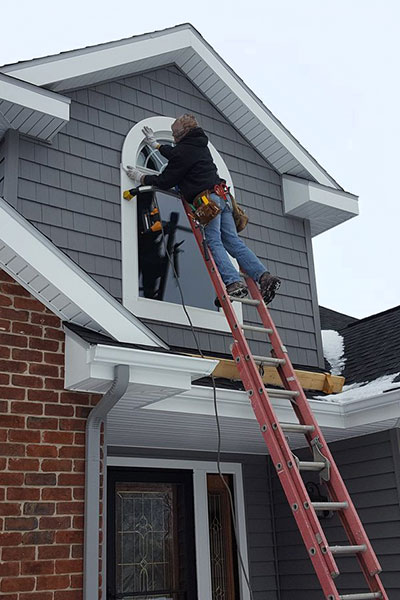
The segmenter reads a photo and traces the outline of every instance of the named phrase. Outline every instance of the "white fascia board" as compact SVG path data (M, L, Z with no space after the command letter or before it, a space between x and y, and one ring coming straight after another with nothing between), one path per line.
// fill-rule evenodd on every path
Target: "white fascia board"
M28 266L48 282L69 301L94 321L100 325L101 329L117 340L122 342L166 347L168 346L147 328L78 266L55 246L6 202L0 198L0 247L6 248L19 257L20 270ZM38 292L29 288L32 294L57 314L49 301ZM4 268L8 272L7 264L3 264ZM22 280L21 284L26 286Z
M100 71L105 72L109 69L165 55L166 63L170 63L172 58L176 53L175 62L185 72L185 57L180 61L183 51L191 49L213 70L219 80L229 88L233 93L290 154L301 164L308 173L320 183L338 189L338 185L289 132L272 114L223 60L189 24L184 26L126 41L78 51L73 51L62 55L27 62L20 66L12 65L3 68L3 72L9 72L15 77L39 85L48 85L55 82L76 78ZM212 93L209 97L212 102Z
M358 197L350 193L338 190L303 179L283 174L282 179L284 210L286 215L306 219L310 221L312 233L316 235L341 223L359 214Z
M400 389L396 389L388 392L378 394L370 397L351 400L342 403L342 408L345 426L347 428L354 427L377 422L386 421L392 419L400 418Z
M0 99L19 105L62 120L68 123L70 114L70 107L71 99L47 90L42 89L30 84L0 73Z

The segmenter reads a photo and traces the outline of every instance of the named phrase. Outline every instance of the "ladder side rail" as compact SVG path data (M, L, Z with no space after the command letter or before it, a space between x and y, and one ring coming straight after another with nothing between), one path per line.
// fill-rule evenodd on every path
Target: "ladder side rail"
M300 393L292 403L295 412L301 424L311 424L315 427L314 431L306 433L306 439L312 450L312 441L319 442L321 452L330 463L330 480L324 482L333 501L348 502L348 508L339 512L339 517L352 545L366 545L367 551L357 554L357 558L372 591L378 591L382 593L384 599L388 598L382 586L375 578L381 571L381 567L343 480L310 406L296 375L290 360L267 308L264 303L260 303L257 308L264 326L270 328L273 332L269 335L275 358L286 358L286 363L277 367L286 388ZM259 299L261 295L254 281L250 278L245 278L253 299Z

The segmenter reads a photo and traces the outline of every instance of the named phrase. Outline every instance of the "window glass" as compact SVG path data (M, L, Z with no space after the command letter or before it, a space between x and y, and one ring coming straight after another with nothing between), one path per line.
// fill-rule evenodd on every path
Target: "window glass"
M160 154L159 150L156 150L145 144L139 152L137 160L137 167L142 167L154 171L158 173L162 172L168 162L166 158ZM171 142L166 140L156 140L161 144L166 144L171 145Z
M137 196L138 226L139 282L139 290L140 296L178 304L182 303L176 276L177 275L183 294L185 305L218 311L214 304L215 292L196 241L184 210L182 202L179 197L173 194L158 191L143 193ZM164 232L164 237L158 220L160 216ZM169 253L171 260L167 259Z

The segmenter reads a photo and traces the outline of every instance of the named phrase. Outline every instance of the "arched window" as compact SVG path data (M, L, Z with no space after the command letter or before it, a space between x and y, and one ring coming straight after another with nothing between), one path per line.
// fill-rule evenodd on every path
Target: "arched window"
M130 165L152 175L163 171L168 161L157 151L149 147L145 142L142 130L145 125L151 127L160 143L173 144L171 128L174 119L166 117L153 117L144 120L133 127L126 137L122 150L121 183L122 255L123 304L138 316L161 321L188 325L187 318L182 308L181 291L193 322L197 326L226 331L227 327L225 318L214 305L215 293L180 199L174 192L154 192L144 193L129 202L123 199L122 192L133 186L122 167ZM213 146L208 145L221 177L231 182L230 174L222 158ZM153 209L159 210L164 232L151 230ZM241 305L237 314L241 319Z

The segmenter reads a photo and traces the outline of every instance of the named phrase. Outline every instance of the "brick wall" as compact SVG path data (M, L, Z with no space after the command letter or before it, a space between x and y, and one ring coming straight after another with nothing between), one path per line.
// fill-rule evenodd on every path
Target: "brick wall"
M0 553L0 595L3 600L82 600L84 485L85 424L87 416L98 397L93 395L64 391L63 369L64 361L64 337L60 320L4 272L0 270Z

